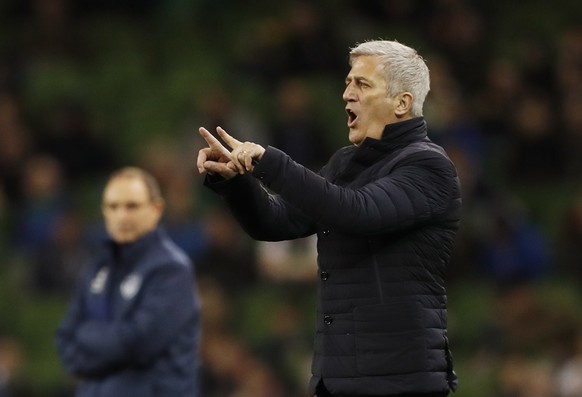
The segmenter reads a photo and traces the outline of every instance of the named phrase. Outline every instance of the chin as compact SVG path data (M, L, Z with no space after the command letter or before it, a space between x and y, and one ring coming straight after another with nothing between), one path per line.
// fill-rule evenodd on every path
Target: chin
M118 244L127 244L132 242L136 240L136 238L132 236L126 235L116 235L118 236L113 236L112 239Z
M353 144L357 146L359 146L363 140L364 139L360 139L360 134L356 133L358 132L351 133L353 132L350 132L349 137L349 141Z
M350 130L349 133L348 138L351 143L356 144L358 141L357 137L359 136L358 132L354 130Z

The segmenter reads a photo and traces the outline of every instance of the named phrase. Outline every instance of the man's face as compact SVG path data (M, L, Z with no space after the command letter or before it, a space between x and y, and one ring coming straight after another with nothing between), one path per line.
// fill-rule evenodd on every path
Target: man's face
M397 121L394 111L396 102L394 98L389 98L383 68L378 57L372 56L359 56L353 60L352 67L346 78L346 87L342 97L347 104L345 109L348 115L349 141L355 145L360 145L366 137L380 139L386 125Z
M106 227L109 234L114 241L120 244L125 244L133 242L152 230L155 229L161 216L163 209L163 202L152 202L146 186L142 179L135 177L120 177L114 179L109 182L104 190L102 208Z

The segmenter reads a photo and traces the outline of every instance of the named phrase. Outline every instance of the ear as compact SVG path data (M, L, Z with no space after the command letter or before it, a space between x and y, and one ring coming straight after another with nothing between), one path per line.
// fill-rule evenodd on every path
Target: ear
M395 98L395 112L396 116L400 117L405 116L409 114L411 110L413 99L413 95L409 92L404 92L399 94Z
M156 213L157 220L161 219L162 216L165 209L165 201L163 200L158 200L153 203L155 209L157 214Z

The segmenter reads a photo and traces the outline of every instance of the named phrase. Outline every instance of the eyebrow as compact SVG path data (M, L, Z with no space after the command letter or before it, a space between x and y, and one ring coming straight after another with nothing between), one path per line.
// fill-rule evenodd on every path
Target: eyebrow
M345 82L346 84L350 82L351 81L361 82L365 82L371 84L371 82L368 78L361 76L348 76L347 78L346 76Z
M105 206L109 207L114 206L135 207L143 206L148 204L150 202L144 201L145 202L137 201L128 201L124 202L120 201L103 201L101 206Z

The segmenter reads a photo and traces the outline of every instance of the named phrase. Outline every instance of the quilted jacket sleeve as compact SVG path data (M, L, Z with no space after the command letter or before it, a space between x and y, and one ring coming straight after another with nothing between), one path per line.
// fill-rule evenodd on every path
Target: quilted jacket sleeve
M262 221L250 223L254 218L271 218L280 221L282 213L285 224L292 223L289 211L282 212L281 208L292 208L298 214L314 223L320 223L339 232L353 234L379 234L410 227L416 224L446 214L448 208L456 194L458 180L454 166L445 156L431 151L422 151L414 153L399 162L393 170L355 187L345 187L332 183L325 178L296 163L284 153L272 147L268 147L260 162L255 168L253 176L278 196L267 195L257 183L253 184L248 178L237 178L236 186L231 187L229 204L246 230L264 230Z
M205 185L223 197L231 211L247 234L256 240L271 241L279 241L305 237L315 233L315 221L304 214L297 208L285 200L281 196L270 193L254 178L249 173L229 180L224 180L218 177L206 176Z
M413 153L400 161L398 165L384 175L380 174L371 180L356 187L343 187L332 183L325 178L296 163L284 153L272 147L268 147L261 161L255 168L253 175L261 180L263 184L311 220L343 233L375 235L409 227L445 214L457 194L458 180L454 166L446 157L433 151L421 151Z

